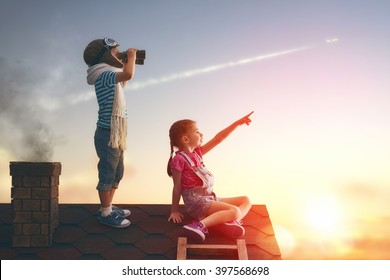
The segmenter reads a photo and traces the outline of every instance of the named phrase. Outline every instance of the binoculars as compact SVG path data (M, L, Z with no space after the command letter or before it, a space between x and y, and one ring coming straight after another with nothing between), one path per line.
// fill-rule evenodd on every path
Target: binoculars
M143 65L146 57L146 51L144 50L137 50L136 53L136 58L135 63L139 65ZM119 59L123 61L127 62L127 52L125 51L119 53Z

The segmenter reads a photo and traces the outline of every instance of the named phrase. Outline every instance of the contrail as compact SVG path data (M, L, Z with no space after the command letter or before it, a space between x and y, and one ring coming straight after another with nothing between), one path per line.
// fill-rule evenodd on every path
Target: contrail
M136 90L141 89L147 87L174 81L180 79L192 77L197 75L202 74L213 72L223 69L227 68L255 62L267 59L281 56L305 50L318 46L316 45L309 45L306 46L275 52L270 53L253 57L241 59L236 61L221 64L209 66L202 68L190 70L184 72L176 73L166 76L160 78L152 79L147 80L142 82L131 82L126 86L125 90ZM78 96L70 102L74 104L86 101L94 97L95 95L93 91L91 91L84 94Z
M171 75L156 79L150 79L143 82L134 82L129 84L128 88L134 90L144 88L148 86L156 85L181 79L190 77L201 74L212 72L226 68L233 67L254 62L285 55L305 50L317 46L315 45L309 45L311 46L306 46L287 50L276 52L271 53L254 57L241 59L236 61L220 64L192 70L187 71L180 73L171 74Z

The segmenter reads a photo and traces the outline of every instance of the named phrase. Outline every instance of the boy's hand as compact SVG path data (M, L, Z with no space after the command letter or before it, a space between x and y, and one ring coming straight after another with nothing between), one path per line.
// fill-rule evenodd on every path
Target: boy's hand
M135 61L136 57L136 53L137 49L133 48L128 48L126 52L128 60L127 58L128 63L129 61L133 61L131 62Z
M240 125L245 124L250 125L250 124L252 120L251 121L250 117L254 112L253 110L252 112L242 118L237 121L237 124Z
M171 219L174 223L178 223L182 222L184 215L179 212L173 212L169 215L171 216L168 219L168 223Z

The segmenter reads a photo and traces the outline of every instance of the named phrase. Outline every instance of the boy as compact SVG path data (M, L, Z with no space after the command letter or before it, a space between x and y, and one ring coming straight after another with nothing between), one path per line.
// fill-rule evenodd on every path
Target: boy
M98 220L102 223L117 228L124 228L130 226L130 221L126 218L130 215L130 211L126 209L122 209L111 204L116 190L123 176L124 170L123 158L126 147L127 127L127 115L125 97L123 91L124 84L134 76L135 70L136 49L133 48L127 49L127 61L123 61L119 60L119 45L115 40L108 38L94 40L88 44L84 51L84 60L89 67L87 71L87 83L94 86L99 107L97 126L94 137L94 141L97 154L99 158L98 167L99 181L97 186L101 207L98 213Z

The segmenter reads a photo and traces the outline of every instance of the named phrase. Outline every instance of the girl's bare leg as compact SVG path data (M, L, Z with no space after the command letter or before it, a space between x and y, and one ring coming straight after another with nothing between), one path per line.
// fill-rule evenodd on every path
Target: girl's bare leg
M244 196L240 197L224 198L220 201L216 201L212 203L209 209L207 217L202 220L203 224L207 227L209 227L228 222L235 220L239 220L243 218L247 214L251 207L251 204L248 198Z
M245 196L239 196L241 197L222 198L221 201L224 202L234 205L240 208L241 213L241 217L238 218L238 220L244 218L247 214L251 208L252 204L249 198Z

